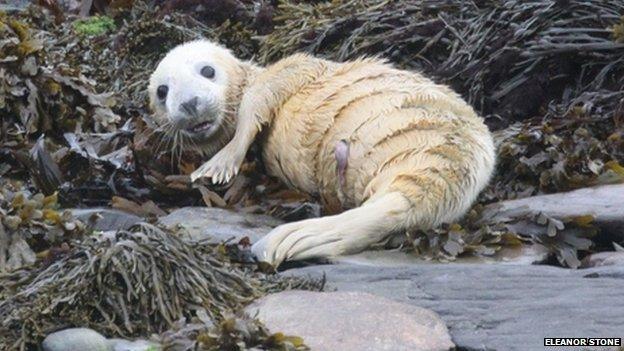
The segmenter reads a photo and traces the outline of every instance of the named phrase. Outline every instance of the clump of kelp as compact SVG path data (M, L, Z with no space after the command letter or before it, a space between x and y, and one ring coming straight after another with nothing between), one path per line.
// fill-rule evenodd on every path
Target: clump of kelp
M24 190L23 184L18 181L5 180L0 178L0 272L11 271L34 264L38 258L44 261L50 260L68 248L67 242L72 239L79 238L89 232L89 223L84 223L73 216L70 211L61 209L58 203L58 193L47 196L41 193L34 194Z
M321 2L315 3L287 1L279 3L274 30L264 39L260 49L260 61L269 62L301 50L332 59L341 61L367 55L379 55L402 67L428 72L457 90L488 119L503 119L502 124L533 117L552 101L568 103L589 92L604 90L618 92L622 86L622 60L621 17L624 12L624 5L616 2L571 0L565 1L519 1L515 0L466 2L430 1L351 0L343 2Z
M539 247L542 251L552 254L553 260L562 266L576 268L582 264L578 256L584 252L588 252L594 245L593 239L597 237L599 229L593 222L594 218L589 215L558 219L543 213L530 214L517 216L497 216L495 209L488 210L477 204L459 223L445 224L437 228L408 234L408 240L405 249L417 253L422 259L445 261L452 261L462 254L467 255L487 257L495 256L500 250L505 249L508 254L515 255L529 244Z
M93 328L105 334L125 337L155 334L162 334L163 342L179 345L184 344L212 350L238 350L256 346L268 349L284 349L287 344L294 350L306 348L299 338L268 334L267 330L257 322L236 314L242 307L265 294L286 289L320 289L323 283L261 274L240 264L232 263L225 246L199 242L190 243L179 238L175 233L144 223L125 231L90 236L76 243L54 261L36 268L18 270L0 276L0 349L20 349L37 345L44 336L62 326L83 326Z
M0 109L3 113L2 126L3 141L14 147L28 142L28 137L45 133L55 134L60 131L74 129L102 132L116 129L115 123L120 121L120 117L109 109L114 103L110 98L110 94L96 94L93 90L93 82L86 78L80 70L66 63L57 62L53 50L45 49L54 46L55 41L47 33L38 29L33 30L29 23L5 14L0 14L0 32L4 39L0 43L0 56L2 83L0 87Z

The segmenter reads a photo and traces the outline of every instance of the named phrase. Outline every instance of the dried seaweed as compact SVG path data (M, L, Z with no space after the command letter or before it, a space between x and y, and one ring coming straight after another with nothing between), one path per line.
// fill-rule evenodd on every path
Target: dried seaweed
M498 170L490 185L482 195L482 201L490 201L518 198L539 194L566 191L583 187L624 182L624 127L616 116L609 118L606 111L585 112L580 108L571 108L568 112L561 115L530 120L524 123L514 125L500 133L500 143L498 155ZM610 112L619 114L616 109L622 108L617 106ZM618 95L624 97L624 92Z
M624 44L617 41L624 4L616 2L572 0L568 1L521 1L515 0L480 2L460 2L411 0L407 1L377 0L371 1L351 0L344 2L326 2L312 3L287 1L280 3L275 20L275 30L265 38L260 48L260 61L270 62L298 51L304 51L341 61L367 55L380 55L402 67L421 70L454 87L495 126L505 125L514 119L522 120L533 117L553 100L578 98L585 91L622 90Z
M70 251L66 255L50 265L0 275L0 349L12 349L36 344L48 333L62 326L82 326L91 327L108 335L124 337L163 333L174 328L180 328L180 320L203 323L203 332L194 340L206 344L213 341L205 349L214 349L214 345L228 345L238 337L248 347L270 343L266 330L259 326L248 325L245 330L231 317L254 299L267 293L289 289L320 289L321 283L295 278L268 276L230 262L224 246L184 241L175 234L148 224L141 224L128 231L90 236L81 242L74 242ZM218 333L217 337L211 336L211 330L215 325Z
M581 265L579 257L587 254L591 249L595 249L593 238L598 234L598 228L594 225L592 215L560 219L541 213L534 215L525 215L504 219L483 217L480 211L480 206L476 206L461 222L449 225L443 225L439 228L409 234L404 250L415 252L423 259L443 261L453 261L460 257L472 256L493 257L504 248L520 248L524 245L540 245L553 258L554 262L564 267L577 268Z
M86 235L89 231L88 225L74 218L70 212L59 208L57 193L47 196L41 193L34 194L25 189L20 182L4 180L0 178L0 272L11 271L35 264L37 258L47 261L54 259L58 249L69 241Z
M48 33L32 29L30 23L4 15L0 15L0 28L4 39L0 44L0 111L3 115L1 131L4 140L10 139L9 147L16 147L28 141L29 136L47 133L59 138L59 131L71 129L91 130L97 132L103 132L114 129L120 117L111 110L113 103L108 95L96 94L93 89L93 82L86 78L80 71L63 64L56 65L52 55L45 48L50 45L54 45L55 41Z

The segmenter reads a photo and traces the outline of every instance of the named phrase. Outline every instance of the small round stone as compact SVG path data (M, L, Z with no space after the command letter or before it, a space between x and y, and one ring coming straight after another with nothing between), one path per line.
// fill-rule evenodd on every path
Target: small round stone
M106 338L94 330L86 328L70 328L53 333L47 336L42 343L42 349L45 351L72 351L76 350L87 351L111 351L111 347L109 345Z

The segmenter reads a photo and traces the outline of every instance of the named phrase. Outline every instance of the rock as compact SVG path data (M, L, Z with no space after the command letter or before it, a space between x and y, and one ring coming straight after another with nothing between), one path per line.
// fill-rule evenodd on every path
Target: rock
M92 329L84 328L70 328L53 333L47 336L42 343L42 349L45 351L72 351L76 350L87 351L112 351L105 337Z
M622 337L622 327L624 323L624 305L621 301L621 292L624 285L624 266L597 267L580 270L573 270L550 266L485 264L463 264L451 263L384 267L343 264L305 267L291 270L281 273L289 275L320 277L325 273L328 290L365 292L415 306L431 309L439 315L448 327L453 341L460 350L480 350L521 351L544 350L543 337Z
M549 253L548 249L541 245L537 244L530 245L519 245L516 247L504 247L491 256L480 256L474 255L457 257L454 263L492 263L505 264L528 265L545 261L548 257ZM355 254L337 257L331 259L331 263L343 263L373 266L386 266L386 267L411 265L434 264L438 264L438 261L427 260L423 259L412 253L399 250L370 250Z
M285 221L290 222L313 218L321 216L321 208L320 204L307 202L301 203L294 203L285 203L280 205L276 210L275 216Z
M541 212L553 217L560 218L576 217L586 215L592 215L595 223L603 229L619 238L624 238L624 208L622 204L624 197L624 184L610 185L580 189L569 192L535 196L521 199L504 201L486 206L482 216L489 222L506 221L512 218L516 218L531 214L536 214Z
M595 267L615 265L619 265L624 266L624 252L614 251L608 252L601 252L592 254L584 258L582 263L582 267Z
M142 219L135 215L115 209L105 208L88 208L86 209L71 209L72 215L86 224L96 219L93 229L100 231L123 230L130 228L133 225L141 221Z
M328 292L286 291L266 296L245 309L252 316L256 315L271 331L300 336L312 350L374 351L381 350L405 351L432 350L448 350L454 347L445 325L434 312L420 307L408 305L365 293L353 292Z
M144 340L140 340L130 341L122 339L109 339L108 341L109 345L113 351L158 351L162 350L162 346L157 343Z
M12 236L11 243L8 248L8 259L6 262L6 269L10 271L34 264L37 258L35 253L24 239L15 235ZM5 268L0 265L0 270L3 270Z
M10 0L12 1L4 2L0 3L0 11L6 12L8 13L21 12L23 11L30 5L31 1L27 0Z
M160 218L160 223L166 226L171 227L178 225L182 226L186 231L190 240L201 240L208 239L214 242L220 242L233 238L236 242L244 237L248 237L252 242L256 241L282 222L279 220L269 216L244 213L231 211L226 209L202 207L186 207L175 211L164 217Z

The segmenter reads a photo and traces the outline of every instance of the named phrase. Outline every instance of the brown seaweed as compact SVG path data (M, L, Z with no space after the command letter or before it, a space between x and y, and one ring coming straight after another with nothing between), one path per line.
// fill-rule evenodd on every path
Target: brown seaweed
M272 343L265 329L253 322L240 325L235 315L245 305L267 293L296 288L317 290L322 284L297 278L288 278L255 273L252 267L247 268L230 261L223 246L219 245L184 241L175 233L144 223L128 231L93 235L79 242L73 242L70 250L61 258L47 266L32 267L0 275L0 349L14 349L36 344L47 334L63 326L83 326L93 328L107 335L127 337L163 333L180 327L180 320L202 324L201 332L190 341L207 344L206 349L227 345L232 349L232 340L241 341L248 347Z

